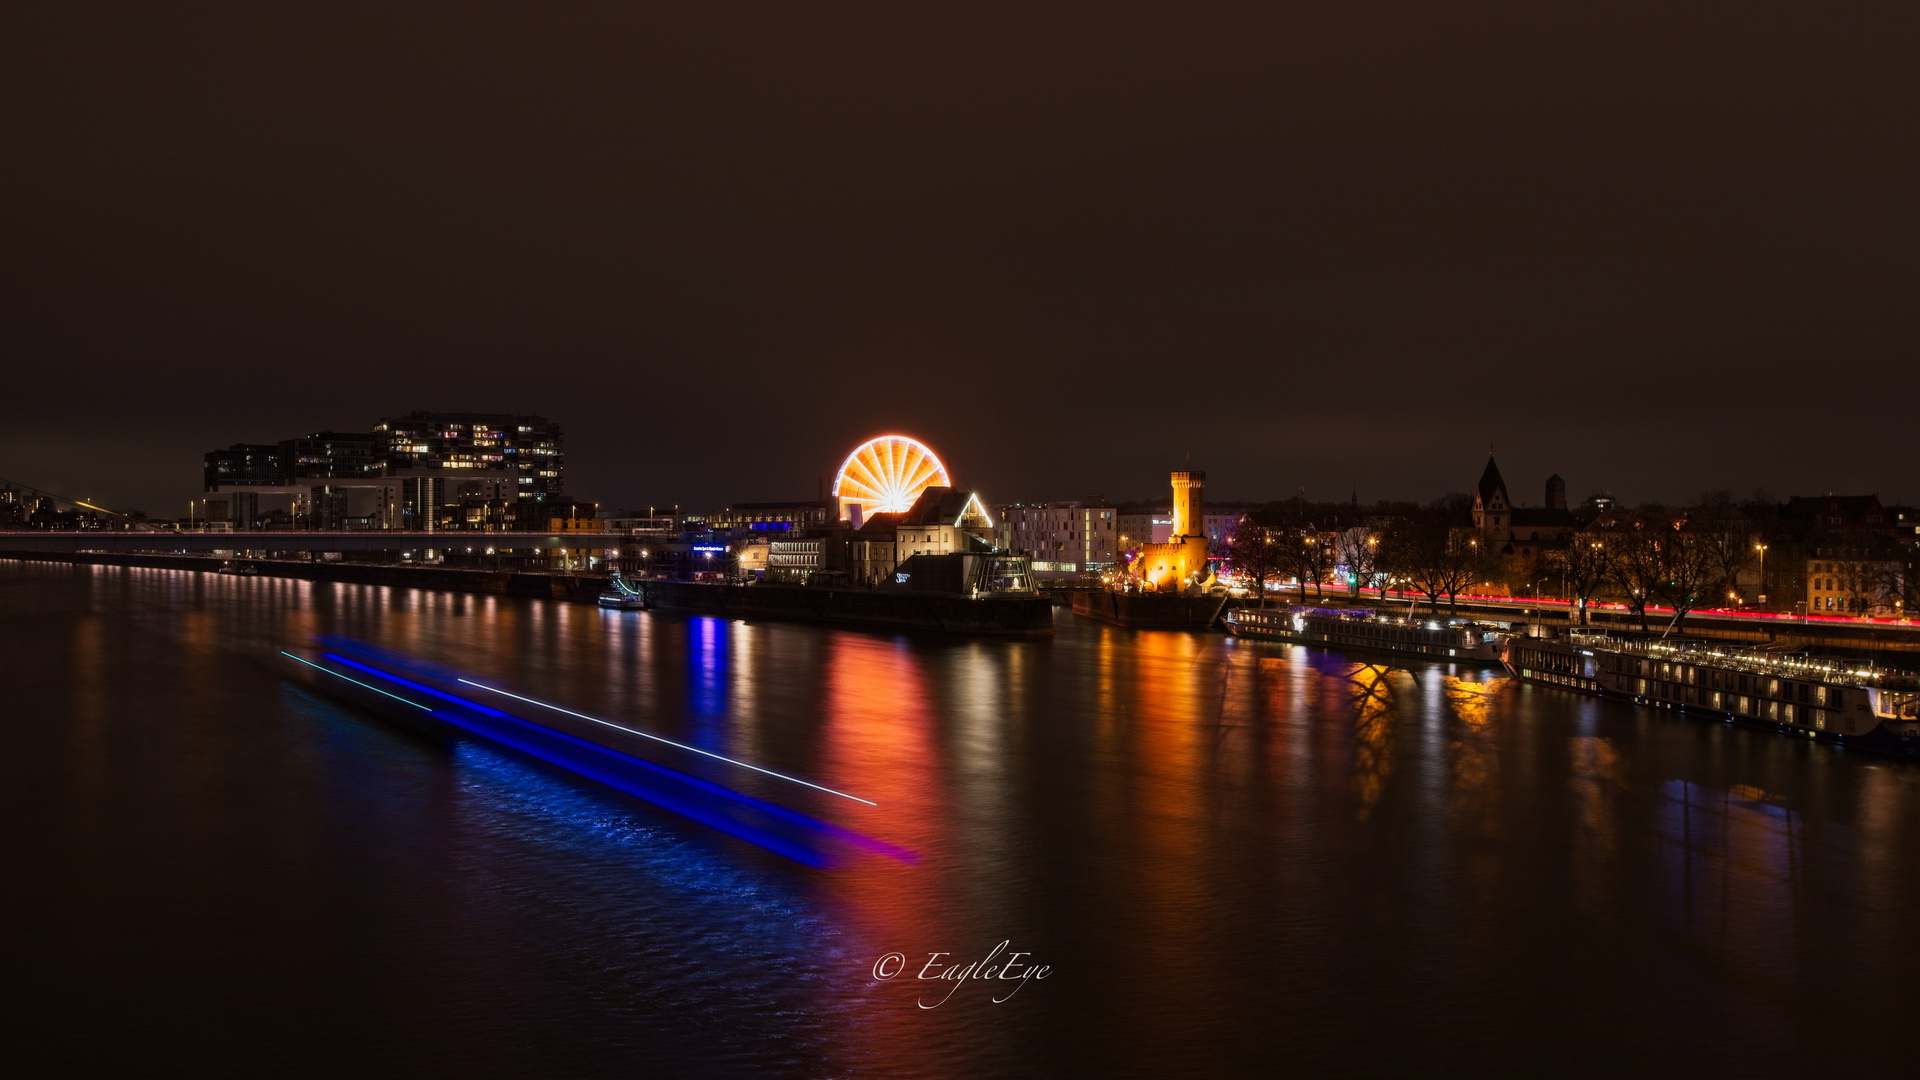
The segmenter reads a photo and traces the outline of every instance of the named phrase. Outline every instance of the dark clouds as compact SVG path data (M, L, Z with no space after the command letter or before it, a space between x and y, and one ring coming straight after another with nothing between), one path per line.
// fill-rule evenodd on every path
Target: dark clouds
M1522 493L1557 469L1578 495L1604 485L1629 498L1682 498L1708 486L1875 490L1920 501L1909 415L1916 386L1915 39L1908 5L1436 5L952 7L777 5L693 11L458 5L25 9L0 26L0 95L10 153L0 180L0 328L11 417L0 437L4 476L161 510L196 486L198 453L217 444L368 424L381 413L422 407L541 410L568 425L573 488L610 502L690 504L807 494L853 441L886 428L912 430L940 447L962 480L1005 498L1153 492L1189 450L1222 495L1428 496L1470 484L1491 441Z

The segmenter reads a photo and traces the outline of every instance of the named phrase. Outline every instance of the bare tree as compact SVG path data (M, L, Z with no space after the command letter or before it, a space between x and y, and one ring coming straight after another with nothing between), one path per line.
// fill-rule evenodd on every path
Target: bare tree
M1456 528L1451 514L1430 511L1415 518L1385 539L1387 564L1429 599L1432 610L1437 614L1439 597L1447 597L1450 611L1457 611L1457 595L1479 577L1487 559L1479 538L1466 529Z
M1650 632L1646 611L1662 578L1661 547L1662 532L1671 531L1670 515L1663 507L1646 507L1627 520L1620 521L1604 533L1609 576L1625 594L1629 609L1638 621L1643 632Z
M1689 517L1690 529L1705 546L1716 580L1716 604L1720 597L1736 599L1738 595L1738 579L1740 574L1755 564L1759 553L1759 536L1752 523L1727 491L1713 491L1702 496L1699 505Z
M1357 597L1362 589L1383 584L1384 575L1381 556L1381 538L1367 527L1353 527L1341 531L1337 537L1335 548L1337 564L1345 567L1352 576L1352 594Z
M1884 605L1894 608L1896 614L1906 615L1915 609L1916 597L1915 569L1917 560L1910 549L1890 554L1888 559L1877 563L1877 593L1882 599Z
M1301 603L1305 603L1308 583L1313 583L1317 595L1323 595L1321 580L1331 559L1331 545L1326 542L1316 525L1304 516L1290 516L1271 529L1275 547L1283 564L1294 573L1299 585Z
M1259 598L1261 607L1265 606L1267 582L1278 576L1282 568L1282 552L1276 548L1274 530L1256 520L1252 514L1245 514L1236 524L1226 541L1226 564L1229 569L1251 584Z
M1679 632L1683 626L1685 617L1704 600L1717 580L1718 566L1715 559L1712 539L1697 533L1688 527L1669 526L1663 535L1656 532L1660 573L1654 587L1655 592L1670 605L1674 613L1668 631Z
M1566 548L1552 552L1552 562L1563 572L1568 598L1575 603L1578 625L1589 625L1589 604L1611 577L1611 555L1606 546L1605 533L1584 531L1573 535Z

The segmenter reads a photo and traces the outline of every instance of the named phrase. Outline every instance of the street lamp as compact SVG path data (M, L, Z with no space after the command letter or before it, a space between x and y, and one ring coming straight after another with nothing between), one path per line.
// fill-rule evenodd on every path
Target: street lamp
M1767 584L1765 574L1765 559L1768 545L1761 543L1756 543L1755 548L1759 553L1759 581L1758 605L1764 609L1767 605L1767 595L1765 591Z

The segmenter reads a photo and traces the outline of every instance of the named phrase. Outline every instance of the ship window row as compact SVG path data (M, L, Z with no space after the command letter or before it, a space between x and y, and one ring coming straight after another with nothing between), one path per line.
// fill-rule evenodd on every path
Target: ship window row
M1616 672L1755 695L1781 701L1794 701L1838 708L1844 706L1844 691L1840 688L1672 662L1616 657Z
M1545 670L1563 673L1577 673L1576 658L1570 654L1554 653L1529 649L1522 652L1530 668L1538 670Z
M1729 693L1656 680L1638 679L1636 689L1637 696L1669 701L1684 705L1696 705L1758 719L1811 726L1819 730L1827 730L1828 710L1754 696Z

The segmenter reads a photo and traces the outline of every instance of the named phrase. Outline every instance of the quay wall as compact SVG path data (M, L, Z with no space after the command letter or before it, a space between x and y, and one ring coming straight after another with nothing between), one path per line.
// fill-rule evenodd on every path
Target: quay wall
M998 596L982 599L940 594L878 592L759 584L733 585L652 580L637 581L650 606L665 610L730 617L759 617L854 625L932 630L960 634L1017 637L1044 637L1055 633L1051 601L1038 595Z
M1226 597L1191 596L1157 593L1132 593L1105 591L1082 591L1073 593L1072 608L1074 615L1134 628L1181 629L1201 630L1214 627L1226 602Z
M259 559L233 559L231 565L253 567L260 576L408 588L419 588L487 595L594 602L607 585L607 574L551 573L475 570L438 567ZM0 552L0 559L85 565L122 566L215 573L229 560L190 555L52 552Z

